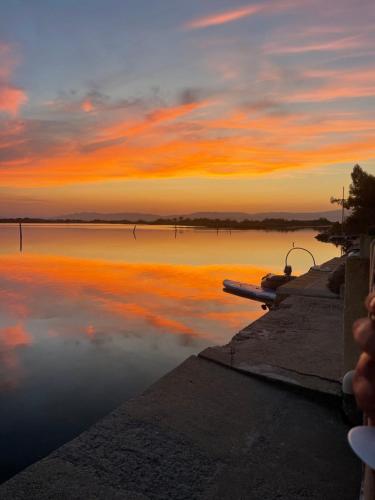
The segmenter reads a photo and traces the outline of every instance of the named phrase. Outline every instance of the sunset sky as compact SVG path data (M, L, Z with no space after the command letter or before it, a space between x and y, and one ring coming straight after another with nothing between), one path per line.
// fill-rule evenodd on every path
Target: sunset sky
M288 210L299 211L331 209L330 195L339 195L343 185L348 185L353 164L357 163L375 175L375 2L371 0L266 0L255 2L220 0L2 0L0 22L0 216L47 216L79 211L139 211L165 214L209 210L238 210L243 211Z

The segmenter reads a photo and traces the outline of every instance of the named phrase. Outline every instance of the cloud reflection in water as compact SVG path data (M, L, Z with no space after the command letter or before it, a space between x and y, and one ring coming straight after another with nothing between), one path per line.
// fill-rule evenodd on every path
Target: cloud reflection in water
M93 343L98 347L108 343L126 351L134 347L134 340L141 341L143 348L157 350L168 356L176 356L176 361L211 344L226 342L237 329L261 314L258 308L252 311L248 304L222 293L220 288L223 276L248 277L249 281L258 282L265 270L247 266L198 266L155 264L128 264L89 259L55 256L24 255L22 259L13 255L1 256L2 264L0 283L2 288L0 308L0 353L9 372L18 372L20 368L17 353L20 347L32 347L34 355L38 357L38 346L59 337L68 342L76 341ZM65 353L62 349L59 354L63 358ZM20 380L14 373L14 380Z

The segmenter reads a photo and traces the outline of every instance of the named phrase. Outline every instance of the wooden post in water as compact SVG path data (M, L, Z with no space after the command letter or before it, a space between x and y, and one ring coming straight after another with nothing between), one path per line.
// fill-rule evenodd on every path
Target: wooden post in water
M23 241L22 228L22 224L20 221L19 226L19 250L22 254L23 246Z
M133 230L133 236L135 240L136 238L136 229L137 225L135 223Z
M342 193L342 211L341 218L342 230L342 234L344 234L344 225L343 227L344 219L344 212L345 194L345 189L343 186Z

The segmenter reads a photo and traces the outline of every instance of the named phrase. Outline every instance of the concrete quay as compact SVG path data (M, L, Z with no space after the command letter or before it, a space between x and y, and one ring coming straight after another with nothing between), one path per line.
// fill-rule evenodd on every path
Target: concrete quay
M253 375L257 375L307 389L338 396L340 394L343 362L343 300L301 296L289 296L278 307L243 329L225 346L209 347L199 355L204 358Z
M343 330L344 302L339 296L331 292L327 286L329 276L343 263L343 258L334 258L316 268L312 268L305 274L277 289L277 307L239 332L227 345L210 347L200 353L201 357L249 374L333 396L339 396L341 392L341 382L343 374L343 357L344 349Z
M334 271L344 262L344 258L336 257L326 262L319 266L313 267L306 273L284 285L277 290L277 295L282 298L293 295L308 296L313 297L337 299L337 295L330 291L327 286L328 276Z
M361 465L348 448L346 441L346 429L337 407L269 382L250 377L201 358L192 357L160 380L139 397L127 402L74 440L11 479L0 487L1 500L88 499L127 499L135 500L158 499L290 500L298 499L335 500L352 500L357 498L361 471Z
M302 277L294 281L304 280L306 286L297 286L298 294L291 293L277 308L242 330L225 346L208 348L197 357L193 356L161 379L140 396L127 402L76 438L0 486L1 500L88 499L159 500L163 499L286 500L312 499L321 500L351 500L358 499L361 479L361 465L347 445L346 435L348 430L341 416L340 383L343 361L343 301L335 295L324 296L328 272L310 273L310 278ZM302 290L317 281L305 295Z

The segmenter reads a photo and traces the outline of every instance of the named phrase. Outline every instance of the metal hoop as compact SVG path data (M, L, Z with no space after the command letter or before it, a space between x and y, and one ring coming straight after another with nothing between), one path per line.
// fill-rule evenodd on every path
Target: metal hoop
M285 259L285 266L289 265L288 264L288 257L290 253L294 250L302 250L306 252L311 256L313 260L314 266L316 266L316 264L315 259L313 255L310 251L305 248L301 247L295 247L293 246L287 253Z

